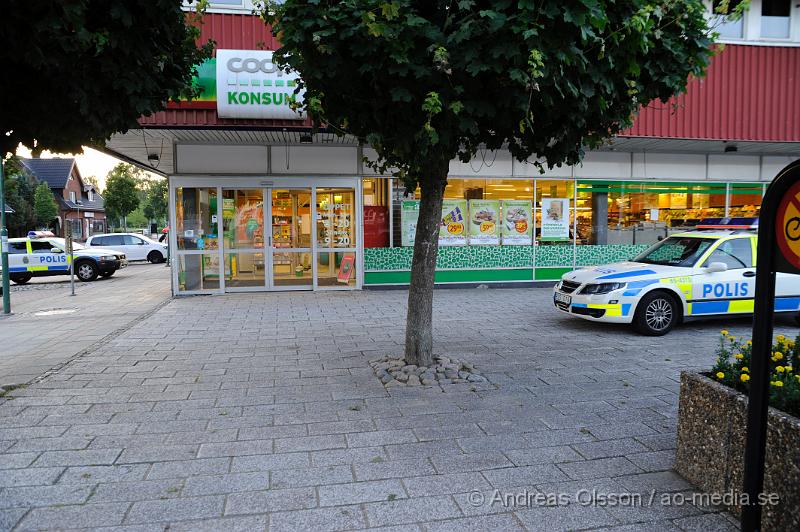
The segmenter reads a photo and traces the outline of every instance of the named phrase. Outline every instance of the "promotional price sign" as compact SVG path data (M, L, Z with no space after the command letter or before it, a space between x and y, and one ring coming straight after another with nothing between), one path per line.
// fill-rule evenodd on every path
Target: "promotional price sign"
M489 200L469 200L469 241L470 245L500 245L500 202Z
M570 224L569 217L569 199L563 198L543 198L541 203L542 207L541 226L541 241L568 241Z
M442 217L439 236L439 246L458 246L467 244L467 200L443 200Z
M506 200L502 202L502 221L501 225L502 241L503 245L531 245L532 241L533 227L532 206L531 201L525 200Z
M796 161L783 169L770 185L763 199L759 219L758 241L752 346L751 375L749 391L746 444L745 450L743 491L749 501L758 501L763 489L769 395L770 366L773 329L773 316L776 304L775 293L775 282L777 273L800 274L800 161ZM761 530L761 504L742 505L742 531Z
M401 202L401 245L404 247L410 247L414 245L417 224L418 220L420 203L419 200L406 200Z

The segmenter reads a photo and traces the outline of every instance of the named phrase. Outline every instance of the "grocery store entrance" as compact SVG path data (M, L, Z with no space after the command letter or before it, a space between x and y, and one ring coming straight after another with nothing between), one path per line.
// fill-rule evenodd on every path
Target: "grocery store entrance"
M337 290L358 288L360 284L357 275L358 253L357 186L277 186L271 187L177 187L176 192L179 231L179 240L190 238L203 241L200 246L178 245L179 270L189 270L189 264L200 264L200 272L178 271L178 293L206 292L242 292L272 290ZM218 250L212 244L218 233L220 237ZM222 222L218 232L218 218ZM202 257L193 257L200 252Z

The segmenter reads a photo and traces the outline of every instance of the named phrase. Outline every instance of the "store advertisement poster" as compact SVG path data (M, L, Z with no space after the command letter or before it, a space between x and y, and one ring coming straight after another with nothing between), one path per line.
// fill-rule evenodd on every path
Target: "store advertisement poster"
M467 200L443 200L442 217L439 236L439 246L459 246L467 244Z
M469 200L469 241L470 245L500 245L500 202L496 200Z
M410 247L414 245L417 224L419 213L419 205L421 203L417 200L406 200L401 202L401 243L403 247Z
M567 241L570 239L569 234L570 223L569 216L569 199L561 198L542 198L541 241Z
M532 245L533 226L532 205L530 200L506 200L502 202L502 224L501 229L503 245Z

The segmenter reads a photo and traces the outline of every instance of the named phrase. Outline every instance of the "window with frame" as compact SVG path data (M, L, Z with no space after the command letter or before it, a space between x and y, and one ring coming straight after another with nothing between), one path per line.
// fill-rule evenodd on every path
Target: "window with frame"
M772 39L786 39L790 37L790 30L791 12L792 4L790 0L762 0L761 11L761 37Z
M728 269L740 269L753 267L753 252L750 238L737 238L722 242L709 256L702 266L706 267L715 262L725 263Z
M52 253L53 244L48 241L30 241L32 254L46 254Z
M70 191L69 194L69 198L72 203L76 203L76 194L74 191Z
M27 254L27 249L26 242L9 242L8 246L9 254Z
M739 20L731 20L730 16L741 3L742 0L713 0L712 5L711 25L719 34L721 38L736 39L740 39L744 37L743 32L745 15L737 19Z

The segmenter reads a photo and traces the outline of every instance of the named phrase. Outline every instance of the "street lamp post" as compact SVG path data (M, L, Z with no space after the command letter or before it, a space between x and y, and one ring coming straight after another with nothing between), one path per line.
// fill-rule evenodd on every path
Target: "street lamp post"
M4 161L0 153L0 249L0 262L2 269L2 286L3 312L6 316L11 313L10 297L9 276L8 245L8 232L6 226L6 208L4 184Z

